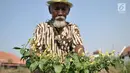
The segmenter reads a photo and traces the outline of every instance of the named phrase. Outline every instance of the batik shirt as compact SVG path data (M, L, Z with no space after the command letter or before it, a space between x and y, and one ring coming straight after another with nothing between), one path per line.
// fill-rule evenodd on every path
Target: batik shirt
M47 51L53 55L56 55L63 58L68 53L71 51L75 52L73 51L75 51L74 48L78 45L83 45L80 34L78 27L74 24L69 23L65 26L62 28L57 28L52 25L53 24L47 23L41 23L38 25L37 26L33 35L34 41L37 41L36 47L35 51L36 50L40 53L41 53L47 48L48 48Z

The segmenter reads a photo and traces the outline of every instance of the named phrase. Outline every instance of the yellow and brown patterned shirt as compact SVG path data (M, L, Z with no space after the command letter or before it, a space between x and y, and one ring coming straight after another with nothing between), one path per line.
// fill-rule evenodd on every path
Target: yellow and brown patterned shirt
M67 55L68 52L73 51L73 52L75 51L74 48L78 45L83 45L80 34L78 27L74 24L69 23L64 27L60 29L56 28L51 24L47 23L41 23L38 25L37 26L33 35L34 42L35 41L37 40L38 43L35 45L37 46L36 51L37 49L40 53L43 52L46 48L50 48L48 49L49 53L51 53L53 55L55 54L61 57L65 57L63 56Z

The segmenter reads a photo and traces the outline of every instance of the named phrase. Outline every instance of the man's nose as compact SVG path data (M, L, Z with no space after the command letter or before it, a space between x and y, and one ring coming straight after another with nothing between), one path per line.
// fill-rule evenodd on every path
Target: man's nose
M58 16L63 16L63 11L60 9L58 12Z

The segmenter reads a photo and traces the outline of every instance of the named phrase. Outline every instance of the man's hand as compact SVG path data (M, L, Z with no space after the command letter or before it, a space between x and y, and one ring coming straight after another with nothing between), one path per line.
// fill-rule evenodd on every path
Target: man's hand
M82 45L78 45L75 47L75 51L79 56L83 55L81 54L84 53L84 47Z

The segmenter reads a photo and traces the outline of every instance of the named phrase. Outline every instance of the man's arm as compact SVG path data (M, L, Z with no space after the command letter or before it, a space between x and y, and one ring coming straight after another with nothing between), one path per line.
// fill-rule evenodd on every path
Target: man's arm
M82 55L82 54L84 51L83 43L81 37L80 32L77 26L76 25L72 25L72 35L73 33L72 38L73 42L72 43L72 47L73 47L75 52L79 54L77 55Z

